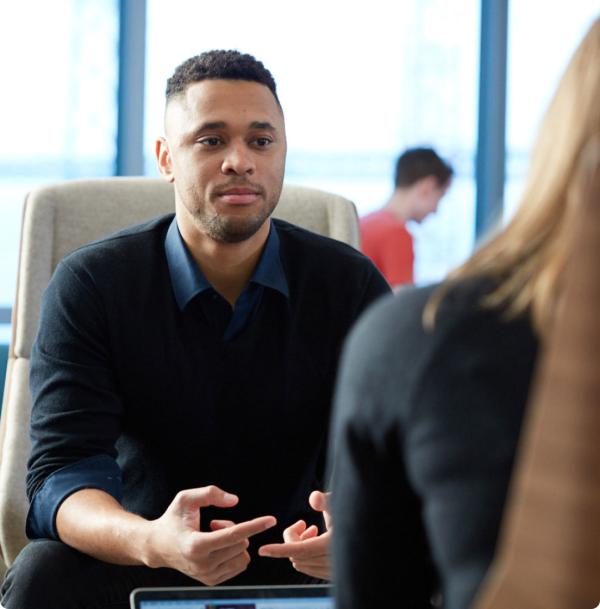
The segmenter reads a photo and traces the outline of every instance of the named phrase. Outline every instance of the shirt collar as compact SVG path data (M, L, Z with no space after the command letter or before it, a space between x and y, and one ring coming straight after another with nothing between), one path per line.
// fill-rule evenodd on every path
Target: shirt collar
M196 295L212 287L194 260L182 238L177 224L176 217L174 217L168 230L165 240L165 250L174 296L181 311ZM275 225L271 221L269 234L265 246L250 282L278 291L286 297L290 297L287 280L279 254L280 246L279 237Z

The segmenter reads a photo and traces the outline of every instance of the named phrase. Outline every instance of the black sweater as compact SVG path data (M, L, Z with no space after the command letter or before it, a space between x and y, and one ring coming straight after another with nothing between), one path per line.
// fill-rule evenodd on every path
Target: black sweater
M346 584L337 588L337 606L341 609L382 606L396 597L405 609L426 609L438 590L442 592L444 609L464 609L469 607L493 557L538 344L527 316L507 321L499 311L481 308L481 299L492 284L488 281L465 281L449 293L440 306L433 331L423 330L422 313L435 288L409 290L378 302L352 331L342 360L332 428L337 446L333 487L334 557L335 577Z
M107 457L117 461L122 477L122 505L148 519L160 516L179 490L213 484L240 496L240 505L228 510L202 509L203 529L214 516L239 521L266 514L276 515L279 526L258 536L258 545L281 539L282 529L301 518L315 522L307 501L311 490L324 488L324 461L331 399L340 346L351 325L370 302L390 289L371 263L353 248L277 220L281 258L289 286L290 298L267 289L249 325L231 341L224 342L192 306L182 312L175 303L164 247L165 234L173 215L169 215L76 250L59 265L44 297L39 333L32 353L31 386L34 401L31 426L33 445L27 481L28 496L33 502L49 476L59 469ZM249 581L261 581L260 569L253 560L248 571ZM93 477L82 486L94 486ZM58 509L49 502L45 509Z

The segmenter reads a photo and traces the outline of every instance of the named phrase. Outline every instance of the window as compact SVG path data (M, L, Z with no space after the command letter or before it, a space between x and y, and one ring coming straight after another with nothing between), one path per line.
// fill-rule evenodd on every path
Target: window
M115 156L118 32L118 4L116 0L55 0L46 4L33 0L22 0L11 5L11 18L0 39L0 52L4 58L19 57L19 61L3 61L1 70L4 87L2 106L4 145L0 154L0 306L0 323L7 323L14 296L23 198L26 193L38 185L60 179L113 174ZM4 339L7 331L4 327L0 340Z
M406 146L432 145L455 166L456 178L437 215L410 229L415 233L417 255L416 276L419 283L436 280L467 257L473 245L475 187L473 171L476 138L480 0L449 3L442 0L373 0L368 5L354 0L308 0L293 7L275 0L260 0L255 3L232 0L227 6L186 0L148 0L146 99L146 173L155 175L152 141L162 130L163 93L166 79L181 60L210 48L237 48L260 57L275 75L287 119L289 147L286 181L337 191L355 202L361 216L382 205L391 192L394 159ZM7 322L14 294L22 201L25 193L39 184L61 179L114 174L116 156L119 0L57 0L51 3L24 0L11 6L10 24L0 41L2 56L20 60L3 62L1 69L6 92L2 99L3 131L6 143L0 154L0 325ZM506 217L512 214L522 190L530 149L540 119L568 59L597 12L597 0L580 0L566 8L539 0L510 2L509 20Z
M580 0L566 4L550 3L540 0L520 0L510 4L509 19L507 106L507 144L504 218L510 217L518 205L526 176L531 148L536 138L539 125L564 70L576 48L598 14L598 0ZM543 27L539 26L543 15Z
M437 215L415 228L417 258L416 278L421 282L437 279L465 258L472 249L475 193L473 173L477 118L477 89L479 30L479 0L465 0L458 5L440 0L406 0L394 3L377 0L371 2L307 0L294 6L274 0L251 3L233 0L226 5L185 0L148 0L146 124L147 174L156 175L152 151L154 138L161 133L165 82L176 66L188 57L213 48L233 48L256 55L273 72L286 116L289 146L286 181L334 191L354 201L361 215L384 204L392 189L394 159L406 146L431 145L454 164L457 176Z

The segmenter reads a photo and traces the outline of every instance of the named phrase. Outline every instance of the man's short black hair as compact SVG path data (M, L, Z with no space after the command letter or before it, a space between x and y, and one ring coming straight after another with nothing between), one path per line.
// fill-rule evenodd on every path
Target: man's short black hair
M167 102L174 97L184 92L190 84L206 80L238 80L254 82L267 86L280 106L276 90L276 83L270 71L258 60L250 54L244 54L234 50L211 50L190 58L185 61L176 68L172 76L167 80L166 95Z
M431 176L435 177L440 187L446 186L453 174L453 168L438 156L436 152L431 148L411 148L402 153L397 160L395 172L395 188L402 188L410 186L416 182L426 177Z

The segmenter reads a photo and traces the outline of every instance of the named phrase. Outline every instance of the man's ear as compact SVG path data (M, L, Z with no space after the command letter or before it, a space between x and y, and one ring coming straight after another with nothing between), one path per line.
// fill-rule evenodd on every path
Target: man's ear
M155 152L158 168L160 173L166 181L173 183L175 178L173 173L171 157L167 140L163 137L159 137L155 143Z
M419 180L419 188L422 193L430 193L438 188L438 183L437 178L433 175L429 175Z

